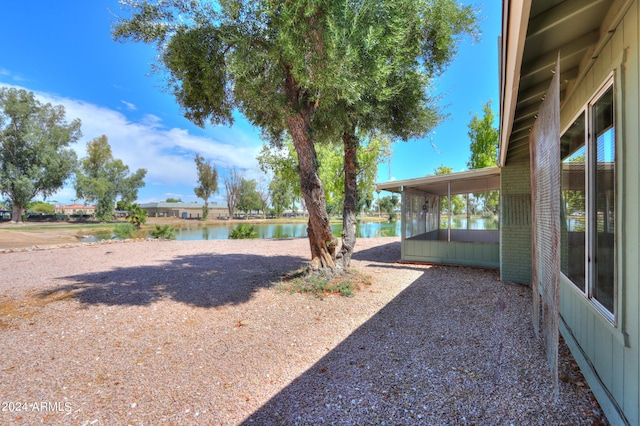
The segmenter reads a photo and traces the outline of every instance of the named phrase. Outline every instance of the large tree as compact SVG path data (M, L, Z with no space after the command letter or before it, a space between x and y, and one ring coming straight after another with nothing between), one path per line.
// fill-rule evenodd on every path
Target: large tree
M424 135L432 130L444 117L437 106L437 100L428 96L428 90L433 76L441 72L455 54L459 35L466 33L475 34L474 14L470 7L463 7L450 0L428 1L380 1L344 2L344 10L336 16L337 23L330 36L341 61L339 79L333 80L338 95L327 111L339 125L327 128L336 133L331 139L342 140L344 164L344 199L342 245L338 256L340 264L345 267L349 266L356 239L356 214L358 205L359 147L362 139L374 131L395 139L406 140ZM349 85L351 76L358 76L355 84Z
M0 192L8 197L12 206L12 222L21 222L21 217L30 200L39 195L45 198L59 190L71 174L76 162L75 152L67 147L81 137L80 120L76 119L69 123L65 122L65 111L63 106L53 106L49 104L43 104L36 99L33 93L22 89L0 88Z
M144 186L145 169L139 169L130 175L128 166L124 164L122 160L114 158L106 136L103 135L87 143L86 156L81 160L80 165L76 172L76 179L75 186L77 197L90 202L97 202L96 217L101 220L109 220L113 218L113 211L118 199L128 204L133 203L137 197L138 189Z
M198 186L194 189L195 195L204 200L204 204L202 209L203 211L203 220L208 219L209 209L209 198L218 191L218 172L214 165L207 161L200 155L196 153L195 160L197 171Z
M491 100L483 105L483 114L481 118L475 113L468 125L468 135L470 139L470 158L466 165L470 169L476 169L497 166L497 160L499 137L499 130L493 126L495 118L491 105Z
M468 125L468 135L470 139L470 158L466 166L471 169L476 169L497 166L497 161L499 138L499 130L493 126L495 120L495 116L491 107L491 101L488 101L483 107L483 114L480 118L476 113L472 118ZM484 210L492 213L496 213L499 205L499 191L491 191L474 194L475 197L482 200Z
M214 123L231 123L233 108L237 108L276 145L285 131L289 133L298 156L300 187L309 216L308 229L312 268L335 268L337 242L332 234L327 213L324 190L319 174L315 142L329 140L332 133L344 142L350 193L355 187L354 138L359 127L365 130L381 126L407 136L415 134L413 124L430 116L427 93L431 69L437 69L448 60L455 37L469 22L456 18L470 15L469 9L460 7L452 0L383 0L364 2L339 1L313 2L306 0L274 1L167 1L157 4L146 1L126 0L135 13L128 19L120 20L113 31L117 38L155 43L160 51L161 64L169 71L169 85L188 117L201 126L208 119Z

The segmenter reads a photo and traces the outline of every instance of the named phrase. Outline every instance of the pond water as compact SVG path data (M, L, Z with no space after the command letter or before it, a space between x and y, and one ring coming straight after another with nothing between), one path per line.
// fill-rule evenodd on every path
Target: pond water
M306 227L306 223L298 223L294 224L253 224L256 228L258 232L258 238L274 239L285 238L307 238ZM235 225L215 225L217 226L178 228L176 234L176 240L205 240L228 239L230 231ZM357 225L356 236L359 238L370 238L386 236L399 236L401 231L400 221L396 222L362 222ZM342 224L333 224L332 229L335 236L339 237L342 230Z
M469 223L467 229L467 218L464 216L452 216L451 229L460 229L483 230L499 230L499 221L497 217L473 217L469 218ZM447 219L445 217L441 219L440 229L447 229Z
M229 233L235 225L227 224L176 228L176 240L220 240L229 239ZM307 223L277 224L259 223L254 225L258 232L258 238L268 239L307 238ZM368 238L400 236L402 231L400 221L394 222L361 222L357 224L356 234L357 238ZM497 219L472 218L469 224L469 229L498 229ZM452 229L466 229L466 218L452 218ZM83 241L93 241L112 238L111 233L101 234L86 237ZM342 230L342 224L332 224L333 234L339 238ZM441 223L441 229L446 229L446 220Z

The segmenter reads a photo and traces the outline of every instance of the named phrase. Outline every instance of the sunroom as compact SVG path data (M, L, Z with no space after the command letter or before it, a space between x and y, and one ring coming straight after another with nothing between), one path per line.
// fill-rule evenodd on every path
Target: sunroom
M387 191L401 194L401 261L417 262L498 268L500 264L500 235L497 211L497 199L500 187L500 168L494 167L442 175L438 175L406 180L381 183L377 184L377 191Z

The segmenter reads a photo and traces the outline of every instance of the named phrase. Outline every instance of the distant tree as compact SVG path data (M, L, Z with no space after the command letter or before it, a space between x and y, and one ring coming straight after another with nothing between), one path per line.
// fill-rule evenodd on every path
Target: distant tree
M233 218L239 201L242 188L243 175L236 167L232 167L229 172L229 176L226 178L224 180L226 192L226 199L230 218Z
M285 209L289 208L292 204L292 193L288 183L280 180L276 177L270 182L269 187L270 196L272 205L274 210L277 217L281 217L283 214Z
M77 197L90 202L97 202L96 211L96 217L100 220L109 220L113 218L113 211L118 198L127 203L131 203L137 199L138 189L145 185L144 180L146 169L138 169L135 173L129 174L129 167L120 160L114 158L106 136L103 135L87 143L87 156L82 159L79 167L76 171L76 179L75 186Z
M471 156L466 166L470 169L476 169L497 166L497 155L499 139L499 130L493 127L495 117L491 105L491 101L488 101L483 107L483 115L481 119L475 114L468 125L468 135L471 141L470 146Z
M259 193L257 189L257 183L254 179L249 180L243 179L241 181L241 188L237 208L242 211L246 214L254 210L258 210L261 208L262 204Z
M450 214L455 215L462 214L465 209L465 200L463 195L459 194L456 194L451 196L451 210ZM434 175L444 175L453 173L453 170L450 166L441 165L434 169ZM441 199L441 211L448 211L449 205L448 196L442 196Z
M209 162L205 161L203 157L196 153L195 161L197 169L197 173L199 186L194 189L195 195L204 200L204 204L202 209L203 213L203 220L207 219L209 213L209 209L208 205L210 196L218 191L218 173L216 168Z
M470 146L471 155L466 167L472 169L476 169L496 166L499 140L499 130L493 127L495 117L491 105L491 101L488 101L483 107L483 115L480 119L477 114L473 116L468 126L469 129L468 134L471 141ZM499 205L499 191L489 191L473 195L481 200L485 211L493 213L496 213Z
M181 203L183 202L182 199L178 198L167 198L165 201L165 202L170 203Z
M80 120L76 119L70 123L65 122L65 108L59 105L43 104L36 99L33 93L22 89L0 88L0 194L6 194L12 207L12 222L19 222L30 200L39 195L45 198L59 190L72 173L76 160L75 152L67 147L81 137Z
M28 213L45 214L55 214L55 207L51 204L44 202L40 201L30 202L27 208Z
M280 188L286 187L286 191L290 197L300 198L301 194L300 183L297 170L298 166L298 159L293 144L289 139L285 139L279 147L263 145L260 153L256 158L260 168L263 173L272 175L273 179L277 181Z
M381 210L385 211L388 215L389 221L394 221L397 215L395 211L396 208L399 204L399 200L398 196L394 194L394 195L390 196L386 196L378 199L378 204Z
M266 212L268 205L270 196L268 186L265 182L264 180L261 180L258 186L258 191L260 199L261 204L261 208L263 219L266 218Z

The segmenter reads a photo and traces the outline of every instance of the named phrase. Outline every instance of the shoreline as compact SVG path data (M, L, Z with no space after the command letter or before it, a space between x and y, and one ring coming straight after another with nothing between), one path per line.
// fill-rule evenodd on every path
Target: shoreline
M123 220L109 222L94 222L90 221L78 222L61 221L57 222L29 222L18 224L7 222L0 222L0 252L33 250L63 246L67 247L74 246L94 244L80 241L83 236L92 235L98 231L111 229L118 224L127 223ZM269 219L234 219L230 220L210 219L204 221L192 219L170 218L149 218L141 230L151 230L156 225L171 225L178 228L197 228L213 226L237 225L241 223L248 224L300 224L306 222L306 218L293 219L289 218ZM366 217L360 221L367 222L384 222L386 218ZM331 223L341 223L341 219L336 221Z

